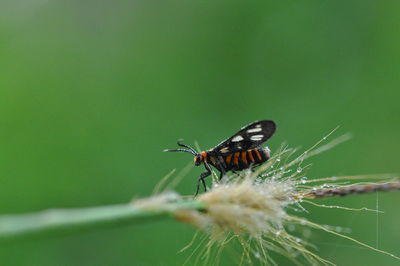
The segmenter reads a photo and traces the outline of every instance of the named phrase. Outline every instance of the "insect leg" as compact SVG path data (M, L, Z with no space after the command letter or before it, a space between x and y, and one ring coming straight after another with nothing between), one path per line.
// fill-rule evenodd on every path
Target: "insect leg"
M219 180L221 180L226 173L227 166L223 157L219 155L217 163L217 167L220 172L220 175Z
M225 169L222 167L220 167L220 175L219 180L221 180L226 173Z
M200 176L200 178L198 180L195 196L193 197L196 197L198 195L200 187L200 182L201 182L204 188L205 193L207 190L205 182L205 178L211 175L211 169L208 163L204 163L205 166L207 171L202 173Z
M205 181L204 179L212 173L207 172L205 172L201 174L199 179L198 180L197 186L196 188L196 192L194 196L195 198L198 194L200 189L200 184L201 182L204 188L205 193L207 190L206 186Z

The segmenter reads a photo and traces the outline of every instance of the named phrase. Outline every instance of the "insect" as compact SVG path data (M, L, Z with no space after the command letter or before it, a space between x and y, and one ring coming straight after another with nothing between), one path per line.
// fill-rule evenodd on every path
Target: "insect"
M222 142L213 148L199 153L191 147L182 143L179 139L176 144L184 148L177 149L167 149L163 152L187 152L194 155L194 162L196 166L204 164L206 171L201 174L198 180L196 192L195 196L197 196L201 182L206 192L205 178L212 174L210 164L220 172L220 179L229 171L233 171L233 172L256 167L266 161L270 158L270 151L268 147L261 147L260 145L271 137L274 133L276 129L276 125L274 121L270 120L259 120L261 121L256 121L242 128L235 134Z

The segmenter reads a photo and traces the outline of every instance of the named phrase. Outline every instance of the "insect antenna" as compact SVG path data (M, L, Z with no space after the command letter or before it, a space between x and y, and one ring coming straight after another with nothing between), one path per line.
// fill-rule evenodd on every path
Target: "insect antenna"
M187 148L193 152L194 155L195 153L195 155L199 153L194 149L188 145L186 145L180 142L183 140L178 140L177 142L177 146L178 144L179 146Z
M198 154L193 152L193 151L185 149L166 149L162 151L167 152L186 152L190 153L194 155Z
M181 143L181 140L178 140L177 143L179 146L187 148L188 149L165 149L164 152L186 152L190 153L195 156L199 155L198 154L198 152L191 147L187 145Z

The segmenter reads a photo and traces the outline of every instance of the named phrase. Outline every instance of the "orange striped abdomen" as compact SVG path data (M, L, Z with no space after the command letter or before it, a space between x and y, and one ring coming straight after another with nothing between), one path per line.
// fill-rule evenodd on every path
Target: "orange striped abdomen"
M254 149L240 152L232 153L224 157L224 162L226 166L226 171L233 170L241 170L246 169L250 167L254 167L259 165L268 160L270 156L269 153L269 149L267 148L263 148L259 147Z

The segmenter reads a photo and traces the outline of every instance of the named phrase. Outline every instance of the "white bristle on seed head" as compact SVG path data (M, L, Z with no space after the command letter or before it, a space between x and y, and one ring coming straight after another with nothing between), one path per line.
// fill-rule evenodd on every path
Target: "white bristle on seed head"
M293 183L289 182L275 181L255 182L254 178L249 176L244 179L239 181L228 181L212 188L211 190L201 195L198 199L207 206L207 213L201 214L197 213L195 217L183 219L188 221L198 227L211 233L216 233L227 230L239 234L245 233L255 237L261 236L270 230L274 230L282 227L286 214L284 207L292 202L291 196L293 189Z

